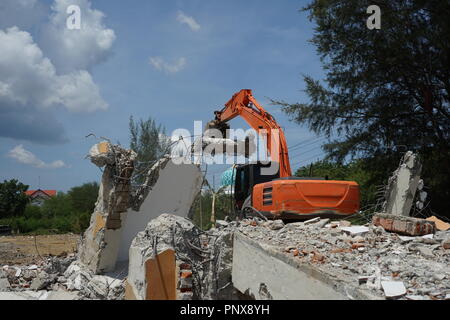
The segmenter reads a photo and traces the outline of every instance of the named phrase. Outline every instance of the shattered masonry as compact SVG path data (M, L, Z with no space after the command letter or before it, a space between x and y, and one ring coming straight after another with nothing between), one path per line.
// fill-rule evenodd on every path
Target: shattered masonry
M216 229L206 232L201 231L190 221L184 218L167 214L163 214L148 223L147 228L136 236L130 248L130 255L129 270L126 287L129 292L125 295L141 300L149 299L148 293L159 291L150 285L151 274L146 271L147 262L152 259L156 259L159 255L171 250L176 254L173 263L174 274L166 279L169 283L172 278L176 280L176 297L181 300L200 299L231 299L236 296L231 281L232 239L232 233ZM170 269L170 263L162 267Z
M93 146L89 153L90 160L96 165L100 167L104 167L98 197L89 228L85 232L79 247L79 259L84 264L93 272L97 274L106 271L110 271L114 269L115 261L118 253L121 231L124 215L128 207L131 184L130 180L133 172L136 155L134 151L125 149L117 145L113 145L107 142L102 142Z
M400 165L389 179L385 194L385 201L383 204L383 212L390 213L396 215L409 216L415 193L420 180L420 175L422 167L418 155L410 151L406 152L401 161Z
M147 172L143 172L146 180L133 191L130 183L133 172L136 155L133 151L106 142L102 142L93 146L89 153L89 157L93 163L100 167L104 167L103 175L95 210L92 216L90 226L86 231L79 249L80 262L86 265L95 274L114 271L117 261L127 261L129 248L133 239L139 231L142 231L150 220L157 217L163 212L169 212L186 217L194 199L200 190L203 178L198 165L181 163L177 164L179 159L166 155L155 162Z

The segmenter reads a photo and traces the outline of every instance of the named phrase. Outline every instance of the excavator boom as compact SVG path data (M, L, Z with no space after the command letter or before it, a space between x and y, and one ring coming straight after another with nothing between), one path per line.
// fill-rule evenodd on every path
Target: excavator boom
M288 154L287 143L282 129L275 120L258 102L252 95L252 90L248 89L243 89L238 92L226 103L224 108L220 111L215 111L215 124L210 125L220 127L220 125L229 121L238 116L242 117L257 133L263 136L266 135L267 149L272 161L280 162L280 177L288 177L292 175Z

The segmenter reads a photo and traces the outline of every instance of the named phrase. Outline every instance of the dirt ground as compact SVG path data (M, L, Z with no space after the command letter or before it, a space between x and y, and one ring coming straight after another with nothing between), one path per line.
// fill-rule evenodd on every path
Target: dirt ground
M29 264L37 262L42 257L52 255L56 256L69 254L76 251L78 241L81 236L74 234L62 234L58 235L49 235L27 236L0 236L0 265Z

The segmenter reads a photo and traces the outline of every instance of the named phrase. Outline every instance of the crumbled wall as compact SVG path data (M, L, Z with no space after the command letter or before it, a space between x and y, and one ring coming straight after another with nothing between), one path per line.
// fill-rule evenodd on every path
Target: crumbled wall
M91 218L90 225L84 234L79 250L79 260L90 270L96 274L113 271L117 261L128 261L129 248L133 239L139 231L143 230L150 220L165 212L170 212L177 215L186 216L203 182L203 177L198 165L182 163L181 159L174 158L167 155L158 160L146 173L144 183L132 191L131 181L136 155L132 150L127 150L107 142L102 142L93 146L89 153L90 160L96 165L104 168L96 206Z
M132 195L131 207L127 212L120 243L120 248L118 260L123 261L128 260L128 252L132 241L139 231L144 230L149 221L157 217L162 213L168 212L179 216L186 217L196 196L199 192L203 181L203 177L199 167L193 164L183 164L175 158L163 157L149 171L146 179L143 185Z
M113 145L107 142L102 142L93 146L89 153L90 160L99 167L104 167L96 205L92 215L89 228L85 232L79 247L79 260L90 270L95 273L100 273L113 270L115 265L120 243L120 238L124 216L128 206L131 187L130 180L133 172L136 155L132 150L127 150L117 145Z
M385 201L383 205L383 211L387 213L398 215L409 216L415 193L420 179L420 175L422 166L417 155L410 151L408 151L402 159L400 165L389 179L387 188L385 194Z
M145 231L139 232L131 244L130 251L129 270L127 284L132 289L134 298L145 301L148 283L145 269L146 261L153 258L158 254L167 250L175 250L177 268L181 273L177 284L178 298L183 300L196 299L230 299L235 298L235 292L231 282L232 238L232 231L213 229L207 232L203 232L186 219L181 217L169 214L164 214L150 221Z

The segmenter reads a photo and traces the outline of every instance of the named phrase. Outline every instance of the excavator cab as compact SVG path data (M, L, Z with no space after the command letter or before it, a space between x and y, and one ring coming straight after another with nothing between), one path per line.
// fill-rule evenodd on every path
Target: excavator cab
M271 164L264 164L260 162L247 164L236 166L236 174L234 190L234 194L236 209L242 210L244 203L247 199L247 204L250 205L249 200L248 200L252 193L253 187L258 184L267 182L271 181L280 177L279 170L273 175L265 175L261 174L261 168L268 168Z

